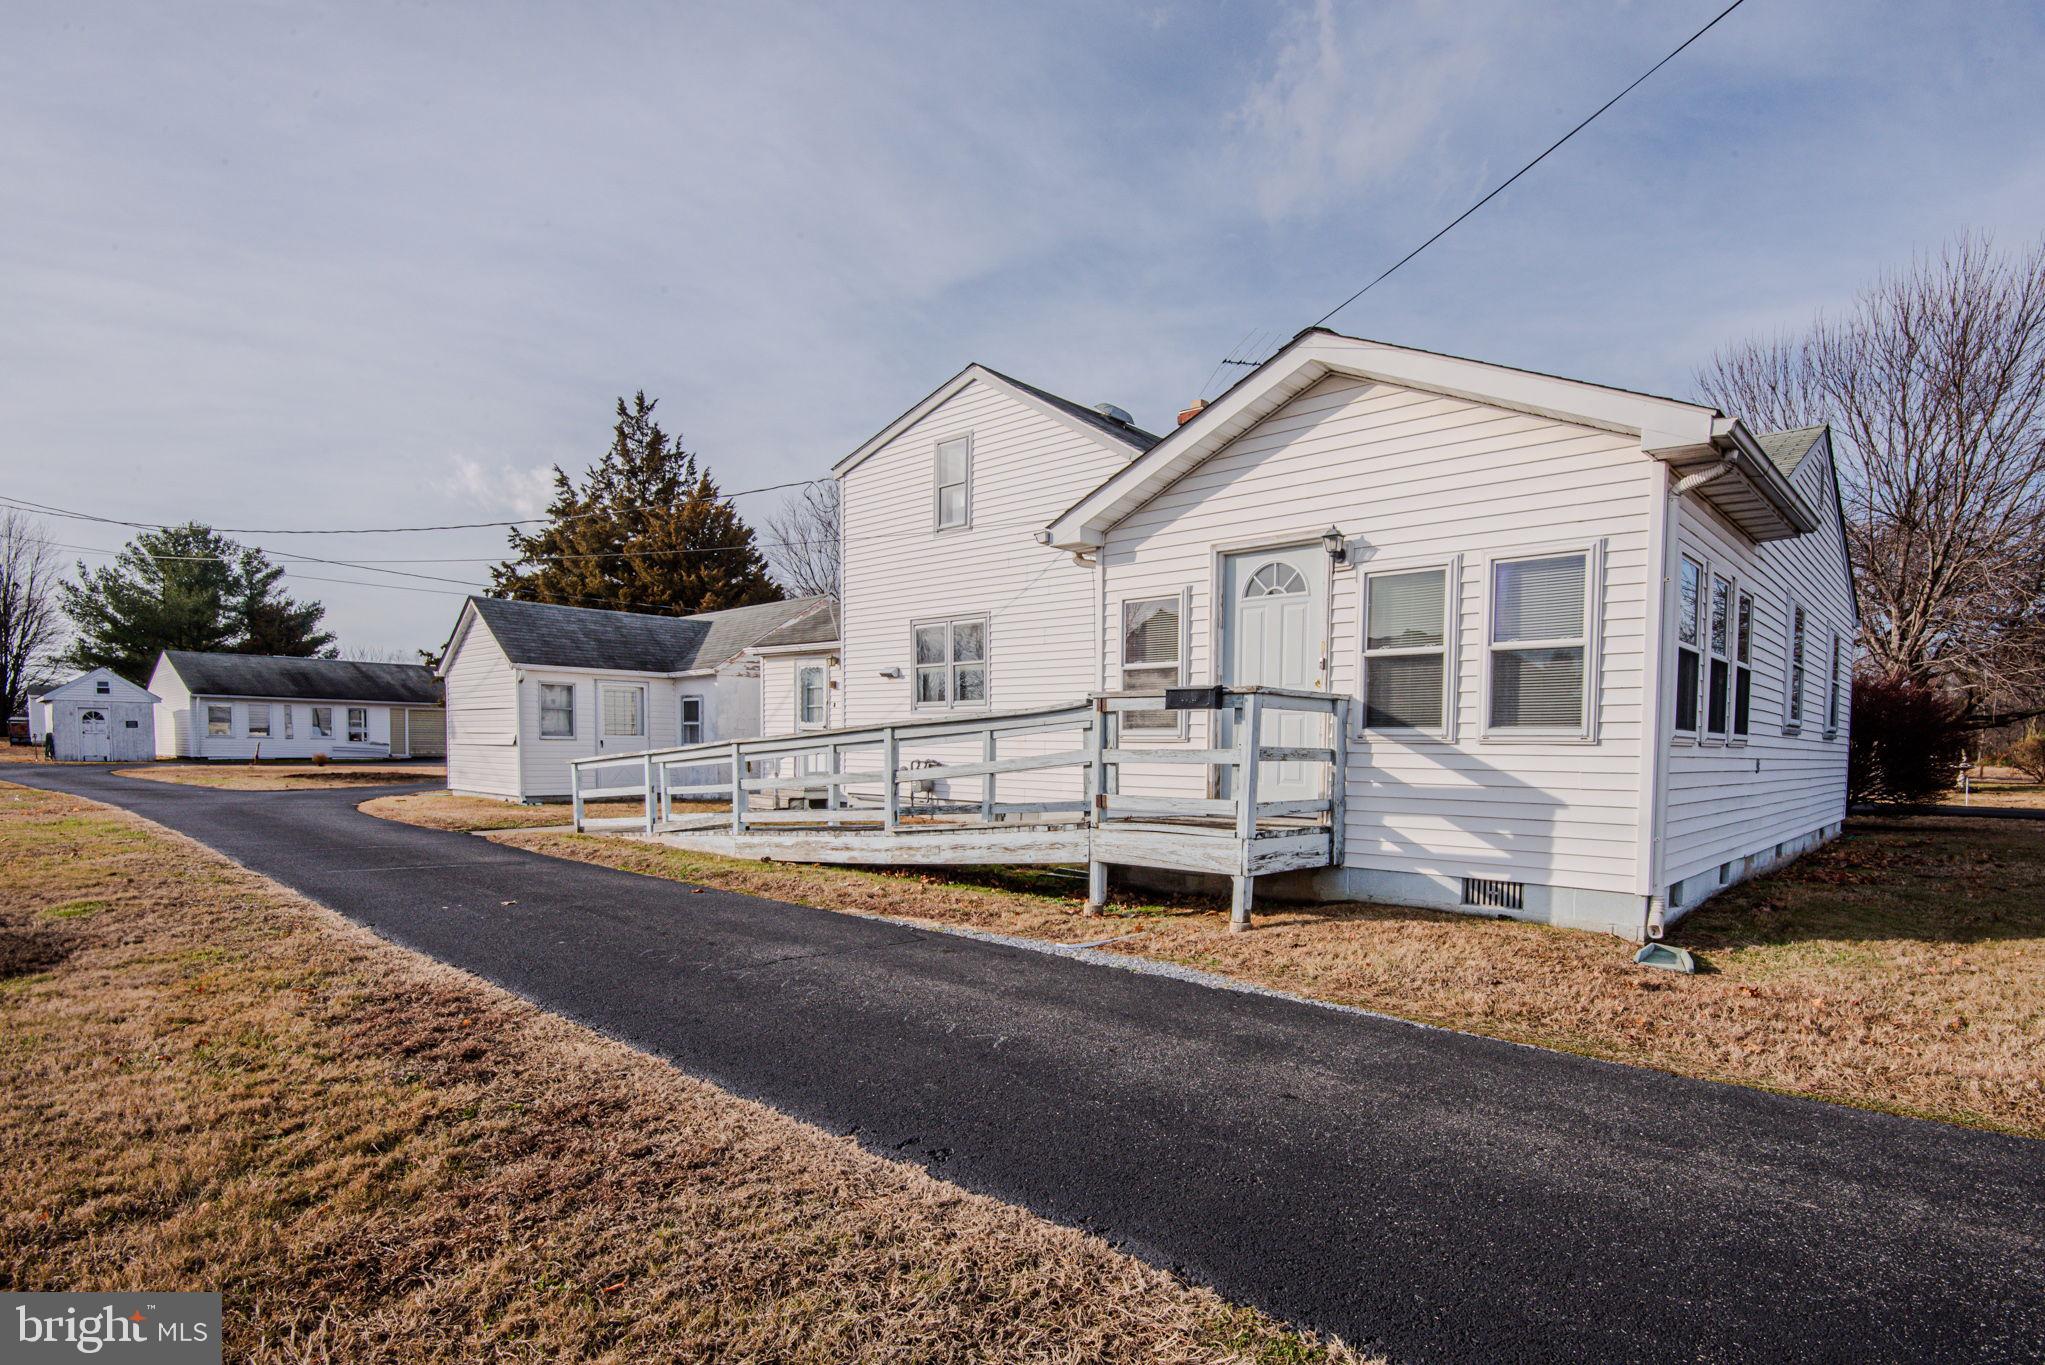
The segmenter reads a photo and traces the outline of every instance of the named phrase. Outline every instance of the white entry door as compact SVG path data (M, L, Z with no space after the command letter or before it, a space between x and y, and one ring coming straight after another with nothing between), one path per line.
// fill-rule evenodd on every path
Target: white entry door
M84 709L78 715L78 758L82 760L109 760L111 756L110 728L106 711L101 709Z
M639 684L600 683L597 687L598 713L597 745L599 752L631 753L647 750L646 707L646 688Z
M1260 685L1319 691L1327 687L1327 553L1317 544L1228 555L1223 565L1224 682L1232 686ZM1257 793L1261 800L1312 800L1324 795L1324 765L1290 762L1260 764ZM1261 745L1311 748L1325 744L1322 718L1308 713L1276 711L1265 713Z

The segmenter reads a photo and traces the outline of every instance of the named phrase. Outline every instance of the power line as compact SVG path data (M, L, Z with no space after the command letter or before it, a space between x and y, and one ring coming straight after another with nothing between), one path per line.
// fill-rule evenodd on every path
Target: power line
M1743 4L1746 0L1733 0L1729 5L1670 52L1531 160L1434 234L1315 322L1314 328L1323 325L1483 207L1675 58Z

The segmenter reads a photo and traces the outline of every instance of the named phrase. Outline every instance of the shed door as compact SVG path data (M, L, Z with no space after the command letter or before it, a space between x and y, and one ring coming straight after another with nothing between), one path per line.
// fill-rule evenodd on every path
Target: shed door
M111 758L110 731L107 713L103 708L88 708L78 712L78 758L82 760L107 760Z
M1234 687L1260 685L1307 690L1325 690L1327 655L1326 554L1317 543L1281 549L1229 555L1224 563L1223 594L1225 683ZM1258 797L1263 800L1312 800L1323 795L1323 765L1293 762L1262 764L1258 774ZM1307 747L1322 745L1320 717L1298 712L1270 712L1264 716L1261 745Z

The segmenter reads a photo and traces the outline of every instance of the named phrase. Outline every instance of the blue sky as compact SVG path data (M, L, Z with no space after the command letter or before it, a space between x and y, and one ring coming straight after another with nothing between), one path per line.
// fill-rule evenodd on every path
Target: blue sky
M14 5L0 55L0 461L6 492L114 517L268 528L461 521L530 513L552 462L579 470L605 445L613 398L643 386L728 488L813 476L972 359L1162 427L1245 335L1289 336L1425 237L1717 12L1706 3L857 5ZM1334 322L1345 331L1677 395L1716 346L1842 307L1871 275L1970 227L2019 243L2045 224L2045 9L2018 3L1895 5L1753 0L1521 183ZM409 649L444 637L457 597L294 578L352 647ZM365 560L497 555L501 532L391 537L243 537L277 550ZM51 523L65 545L115 547L114 527ZM482 563L390 565L482 583ZM307 566L302 575L368 580L376 574Z

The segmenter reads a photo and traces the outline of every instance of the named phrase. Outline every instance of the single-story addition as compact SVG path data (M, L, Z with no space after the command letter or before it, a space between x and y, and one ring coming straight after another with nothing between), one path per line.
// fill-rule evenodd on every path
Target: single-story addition
M30 699L30 712L41 721L35 728L37 740L48 734L53 758L63 761L149 761L155 757L154 714L158 697L103 666Z
M842 723L839 621L836 598L817 598L815 607L763 636L748 652L758 661L761 704L760 734L777 735L829 728Z
M154 666L150 686L157 697L156 756L216 760L288 759L321 756L342 760L440 757L444 752L445 726L439 686L431 670L423 665L189 651L165 651Z
M525 801L562 800L570 795L569 763L572 759L758 735L761 731L760 658L749 651L774 631L811 614L828 599L809 597L678 617L478 597L464 603L439 667L449 708L448 787L456 792Z

